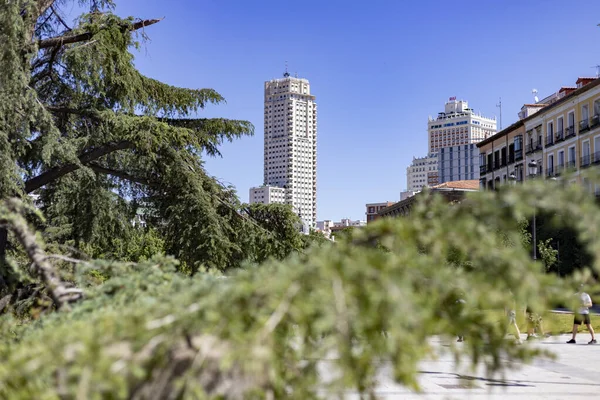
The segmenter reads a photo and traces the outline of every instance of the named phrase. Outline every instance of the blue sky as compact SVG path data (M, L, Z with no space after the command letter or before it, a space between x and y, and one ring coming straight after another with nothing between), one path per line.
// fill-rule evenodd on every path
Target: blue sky
M427 151L427 117L438 115L450 95L468 101L471 107L487 116L498 116L498 97L502 98L503 127L515 121L521 104L532 101L531 89L537 88L541 99L563 86L573 85L578 76L595 76L594 65L600 64L600 4L599 0L488 0L440 1L374 0L365 2L331 0L279 1L263 0L117 0L117 15L147 18L166 17L163 21L145 30L151 39L136 56L136 64L144 74L173 85L194 88L214 88L228 100L226 105L208 107L200 116L247 119L255 125L256 135L222 146L223 158L206 160L208 173L234 185L242 201L248 201L248 189L263 183L263 82L283 75L286 59L290 72L309 79L319 107L318 126L318 219L365 218L365 202L398 201L400 192L406 188L406 168L415 156L424 156Z

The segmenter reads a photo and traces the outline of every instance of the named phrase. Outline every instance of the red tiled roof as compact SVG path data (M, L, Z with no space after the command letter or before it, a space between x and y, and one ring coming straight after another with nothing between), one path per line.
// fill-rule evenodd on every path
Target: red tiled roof
M559 93L564 91L571 90L575 90L578 88L576 87L561 87L559 91Z
M590 82L598 78L588 77L579 77L576 82L576 84L580 84L578 83L585 81L590 81Z
M479 190L480 184L478 180L461 180L459 181L452 181L443 183L432 187L432 189L441 189L445 188L450 189L460 189L475 190Z

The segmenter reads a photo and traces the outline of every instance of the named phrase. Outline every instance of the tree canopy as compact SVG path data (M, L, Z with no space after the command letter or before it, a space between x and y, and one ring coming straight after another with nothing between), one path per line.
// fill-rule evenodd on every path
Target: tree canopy
M224 98L213 89L190 89L171 86L141 74L134 66L131 49L137 48L157 19L121 18L111 12L113 1L80 1L91 11L79 18L76 26L70 27L61 16L60 8L66 2L46 0L3 1L0 19L1 66L4 73L0 78L0 198L34 196L46 219L40 227L49 243L61 246L62 252L137 262L141 253L163 252L177 257L187 271L193 273L201 267L223 269L238 267L243 260L263 260L275 234L287 250L300 248L300 234L288 229L284 236L271 233L269 226L254 223L252 217L260 207L243 207L232 188L224 186L204 169L203 156L220 156L219 145L253 133L254 127L248 121L196 117L206 106L224 103ZM5 229L0 234L0 260L11 246ZM295 216L279 207L263 207L261 213L291 217ZM146 229L136 229L130 222L137 218ZM149 238L151 251L143 248ZM278 249L279 257L288 253Z

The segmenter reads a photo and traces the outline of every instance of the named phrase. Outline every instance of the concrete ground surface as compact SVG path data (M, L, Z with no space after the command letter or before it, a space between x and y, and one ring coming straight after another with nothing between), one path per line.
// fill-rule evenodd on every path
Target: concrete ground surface
M587 345L591 338L587 331L580 332L577 336L577 344L565 344L571 335L561 335L543 339L524 342L523 346L538 346L555 354L555 360L537 359L530 364L517 363L512 367L507 368L504 375L487 378L482 367L474 372L465 366L456 367L451 354L442 355L436 360L424 360L419 367L419 380L423 393L417 393L393 382L391 367L381 364L377 378L378 384L376 391L378 398L387 400L410 399L427 400L458 399L525 399L529 400L546 399L600 399L600 344ZM326 381L329 374L328 364L333 362L324 360L321 366L322 378ZM430 343L435 347L448 346L448 342L441 339L433 338ZM360 398L357 393L347 392L344 399L356 400Z

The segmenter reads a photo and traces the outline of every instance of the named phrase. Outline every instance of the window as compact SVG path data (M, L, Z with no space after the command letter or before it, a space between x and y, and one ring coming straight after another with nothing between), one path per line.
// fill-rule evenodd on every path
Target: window
M554 154L549 154L548 157L548 165L547 167L548 171L548 175L551 176L554 174Z
M568 159L569 167L574 167L575 165L576 155L575 146L572 146L568 148Z
M556 138L557 140L561 140L563 137L563 132L564 126L563 121L563 117L559 117L557 120L556 134Z
M563 152L562 150L558 152L558 165L557 163L558 168L563 168L564 166L565 161L564 158L564 150Z
M588 128L589 126L589 112L588 105L583 105L581 108L582 121L581 119L580 124L580 129L584 130Z
M570 130L574 128L575 122L574 112L570 112L568 115L568 127Z
M590 159L590 144L589 140L582 143L582 157L581 164L582 166L586 166L590 164L591 160Z

